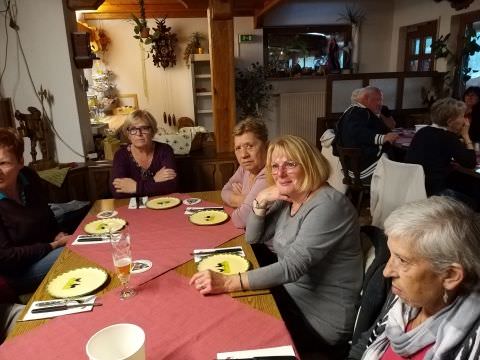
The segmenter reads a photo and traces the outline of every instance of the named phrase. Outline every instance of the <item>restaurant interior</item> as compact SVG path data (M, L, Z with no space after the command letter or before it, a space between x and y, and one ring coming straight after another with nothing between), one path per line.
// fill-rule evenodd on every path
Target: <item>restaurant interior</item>
M448 96L461 99L466 89L480 84L480 0L148 0L2 0L0 7L0 128L17 128L25 142L24 162L40 176L41 190L50 203L73 205L72 218L65 219L74 236L36 291L15 299L26 304L21 317L0 348L0 358L74 359L87 357L100 360L84 348L89 338L101 328L117 323L135 323L144 329L142 353L127 359L159 359L254 358L258 353L229 354L239 350L271 348L264 356L282 355L286 358L336 359L321 351L313 354L298 349L270 290L245 290L239 270L241 288L225 296L200 297L185 284L199 268L195 253L228 247L228 251L247 259L247 268L258 268L265 259L245 241L244 230L231 225L232 210L219 193L242 165L235 153L233 131L238 122L249 117L263 120L270 140L287 135L299 136L320 150L330 163L330 185L349 197L363 225L382 226L387 215L401 205L388 203L399 198L376 193L374 187L361 182L358 169L341 154L340 158L332 154L330 136L342 114L351 104L354 90L370 86L378 87L401 135L394 147L394 160L402 161L417 129L430 124L430 108L436 100ZM150 203L140 197L113 199L112 177L114 153L129 141L129 132L121 127L135 110L148 110L158 125L152 141L170 145L174 153L178 190L166 200L176 204ZM50 319L30 313L35 302L76 297L53 292L50 285L64 273L78 269L101 269L101 284L92 291L77 294L95 294L104 306L95 307L95 296L79 300L92 305L86 310L77 303L72 315ZM112 263L111 250L102 248L102 243L112 241L112 230L87 229L102 212L114 213L131 234L133 255L146 270L132 275L130 283L137 293L132 299L121 301L117 298L122 283ZM203 210L218 212L217 207L229 214L215 226L201 226L185 218L184 211L199 198ZM453 166L473 188L480 184L480 144L474 141L477 163L475 168ZM364 241L363 255L372 257L375 248ZM151 244L161 238L169 241L157 246Z

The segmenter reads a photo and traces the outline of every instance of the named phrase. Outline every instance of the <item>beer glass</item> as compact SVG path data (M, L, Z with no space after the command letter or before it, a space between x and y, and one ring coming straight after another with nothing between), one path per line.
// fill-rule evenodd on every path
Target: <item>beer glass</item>
M117 275L122 285L122 288L120 293L120 297L122 300L127 299L135 295L135 290L127 286L129 282L132 263L131 247L130 240L130 234L127 232L123 232L119 233L111 233L110 236L112 248L112 254L113 260Z

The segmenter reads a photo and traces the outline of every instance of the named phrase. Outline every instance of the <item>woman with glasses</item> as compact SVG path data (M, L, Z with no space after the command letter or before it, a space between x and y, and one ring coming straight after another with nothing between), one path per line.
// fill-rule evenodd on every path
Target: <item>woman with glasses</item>
M235 173L224 186L221 193L223 202L235 209L231 217L235 226L239 228L245 228L247 219L251 211L251 204L258 192L266 187L265 165L268 142L268 131L264 123L251 118L247 118L236 125L233 132L235 154L239 164L239 167Z
M273 288L273 294L301 357L308 354L323 352L331 359L343 359L348 349L347 343L350 338L354 323L358 298L363 276L358 221L356 212L350 201L327 183L330 169L327 161L316 148L299 137L287 135L272 142L268 148L266 165L268 182L272 185L260 192L252 202L253 211L249 217L246 229L246 238L249 243L260 243L273 236L273 247L278 257L277 263L231 276L227 276L209 271L199 272L192 277L190 284L203 294L220 293L243 290Z
M121 148L115 153L111 178L111 191L114 198L119 198L135 196L149 196L167 194L177 191L177 180L176 169L173 151L169 145L161 143L153 142L153 137L157 131L157 123L155 119L148 111L142 110L136 110L129 115L123 126L123 132L129 140L130 144Z

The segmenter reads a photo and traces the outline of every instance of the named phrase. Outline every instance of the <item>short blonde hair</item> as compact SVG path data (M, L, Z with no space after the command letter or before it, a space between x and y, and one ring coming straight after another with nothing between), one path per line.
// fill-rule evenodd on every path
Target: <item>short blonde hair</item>
M330 165L326 159L317 148L309 143L304 139L300 137L291 135L285 135L274 140L269 146L267 153L267 160L266 165L267 179L270 184L274 183L271 171L272 159L272 155L275 150L283 152L291 160L296 162L301 165L304 174L304 178L300 185L300 191L313 191L326 183L330 175Z
M449 120L454 119L464 114L466 110L466 106L464 102L456 99L449 97L438 100L431 106L430 115L431 119L433 123L443 127L447 127Z
M238 123L234 128L233 132L233 136L240 136L246 133L250 132L254 134L256 138L264 143L268 143L268 131L263 121L258 120L251 117L248 117Z
M157 133L158 129L157 121L156 120L151 113L145 110L136 110L129 114L123 125L122 130L124 135L128 138L128 130L134 122L138 121L142 121L152 128L152 133L153 135Z

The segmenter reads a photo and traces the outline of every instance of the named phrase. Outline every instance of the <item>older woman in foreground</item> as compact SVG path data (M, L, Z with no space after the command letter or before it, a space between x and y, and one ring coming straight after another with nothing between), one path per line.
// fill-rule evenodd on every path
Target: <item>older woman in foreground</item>
M175 161L173 151L169 145L155 142L152 141L153 137L157 131L157 123L155 119L148 111L142 110L136 110L129 115L123 126L124 133L128 138L131 144L121 148L115 153L111 178L111 191L114 198L118 198L134 196L146 196L161 195L171 193L177 191L177 179Z
M480 216L461 203L446 197L432 197L425 200L408 204L392 212L385 222L385 229L391 256L384 270L384 276L392 279L392 295L388 298L368 341L368 346L365 350L366 338L352 348L350 359L360 359L362 352L364 360L393 359L445 359L472 360L480 358Z
M239 228L245 228L248 217L251 211L251 204L256 195L267 186L266 180L265 169L266 156L268 144L268 131L264 123L255 119L247 118L236 125L233 132L235 154L239 164L240 165L235 173L224 186L221 193L222 199L227 205L236 208L232 214L232 220L235 226Z
M227 276L209 271L197 273L191 279L190 284L204 294L221 293L241 290L274 288L283 285L280 289L286 290L280 302L275 298L299 352L305 353L321 349L325 350L339 348L349 340L354 322L358 297L362 281L362 260L359 237L359 227L355 210L347 198L328 185L329 169L328 163L318 150L303 139L295 136L284 136L273 142L269 147L267 155L267 178L273 185L260 192L252 203L253 210L247 222L246 238L249 243L257 243L273 237L273 247L278 256L278 262L237 275ZM330 359L337 358L332 353Z

